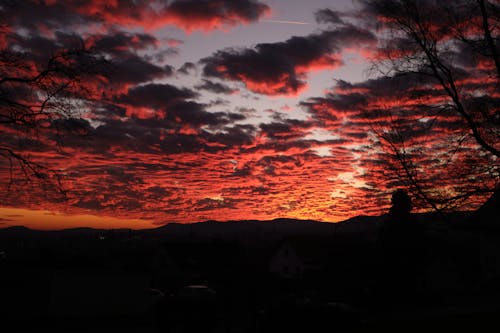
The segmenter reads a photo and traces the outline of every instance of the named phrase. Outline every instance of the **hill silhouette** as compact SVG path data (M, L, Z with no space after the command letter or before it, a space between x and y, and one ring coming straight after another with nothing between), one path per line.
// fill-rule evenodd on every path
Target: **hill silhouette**
M202 222L186 223L170 223L153 228L136 230L128 229L85 228L73 228L57 230L37 230L22 226L13 226L0 229L0 237L5 238L20 236L29 238L42 236L47 237L101 237L118 236L164 237L219 238L243 238L247 236L277 238L293 235L319 235L326 236L338 233L349 233L374 234L387 217L386 215L374 216L365 216L361 215L339 222L333 223L310 220L283 218L278 218L271 220L238 220L222 221L210 220ZM446 214L447 228L465 225L470 226L476 224L478 219L473 217L481 216L481 220L486 220L490 213L496 206L488 201L485 205L475 212L455 212ZM412 214L429 227L442 227L443 219L438 213L423 213L419 214Z

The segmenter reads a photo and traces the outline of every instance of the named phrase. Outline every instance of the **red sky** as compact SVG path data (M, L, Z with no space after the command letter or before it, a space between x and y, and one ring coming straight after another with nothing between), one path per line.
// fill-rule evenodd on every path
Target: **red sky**
M443 168L462 161L478 149L473 140L465 140L453 160L446 155L452 142L463 134L461 119L452 113L435 114L423 107L448 102L433 81L390 80L369 71L371 61L380 60L383 35L368 18L377 19L362 2L315 0L311 1L257 0L87 1L55 1L31 0L0 8L6 22L0 32L0 48L5 52L23 52L27 68L14 70L4 64L0 69L2 75L31 75L45 66L48 57L62 49L85 45L110 61L103 75L90 73L76 90L79 99L72 99L71 119L58 119L38 133L2 125L2 141L31 160L57 173L68 196L64 198L52 188L45 188L37 182L25 183L21 168L0 158L0 186L6 189L0 202L0 226L23 225L43 229L58 229L76 226L145 228L170 222L192 222L208 220L269 219L284 217L336 222L358 215L378 215L388 210L390 193L402 185L388 163L388 157L377 136L389 123L388 111L398 110L401 119L412 125L400 128L408 134L407 144L426 177L440 180L440 186L456 192L457 177L449 173L443 178ZM498 98L486 77L493 65L481 58L474 64L464 57L461 67L474 68L474 79L466 77L459 83L463 89L480 90ZM478 182L498 182L498 173L491 178L475 170ZM474 208L485 199L481 197L465 208Z

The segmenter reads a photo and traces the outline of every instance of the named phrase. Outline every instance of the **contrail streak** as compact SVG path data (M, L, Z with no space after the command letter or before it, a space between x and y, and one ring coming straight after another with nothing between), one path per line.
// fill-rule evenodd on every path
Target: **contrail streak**
M289 24L304 25L308 25L311 23L296 21L292 21L274 20L262 20L262 22L278 23L283 24Z

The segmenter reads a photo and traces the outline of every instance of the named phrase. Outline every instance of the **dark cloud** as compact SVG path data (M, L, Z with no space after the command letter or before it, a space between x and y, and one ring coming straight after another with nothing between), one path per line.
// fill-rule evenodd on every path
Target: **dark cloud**
M97 50L112 54L116 56L121 56L125 52L127 53L132 50L138 50L145 49L149 47L154 47L158 44L158 40L152 35L141 33L130 33L121 31L117 31L104 35L93 35L91 38L93 45Z
M203 198L205 199L198 200L195 204L194 210L197 211L207 211L217 209L237 209L236 205L238 201L242 201L240 200L230 199L226 198L222 199Z
M56 30L62 27L80 27L92 24L101 24L109 26L143 26L154 28L168 24L172 24L189 31L198 29L205 30L211 30L234 25L256 21L270 10L268 6L258 0L185 0L159 1L147 0L143 1L123 0L112 3L98 0L84 1L43 1L27 0L25 1L4 1L2 5L3 15L9 19L11 25L24 27L32 31L47 30Z
M32 61L39 71L46 69L49 58L59 53L63 50L90 50L86 52L80 52L79 56L74 56L72 65L75 72L105 75L108 81L107 94L111 93L111 88L121 89L124 85L136 84L173 75L174 69L170 66L160 66L153 63L144 56L140 56L136 51L155 44L155 37L143 34L133 34L118 32L95 36L88 40L83 40L79 35L68 33L56 32L53 38L37 35L18 35L12 36L11 42L8 46L10 52L16 53L23 57L23 61L27 63ZM89 79L85 84L91 84L95 79ZM96 59L105 59L109 60L97 62ZM92 87L95 90L103 88Z
M200 141L196 135L180 134L175 129L175 124L163 123L160 125L156 122L132 118L125 121L116 121L110 120L105 124L98 127L95 132L92 139L96 144L92 147L94 153L101 154L105 153L111 146L119 146L124 148L129 152L136 152L154 154L160 151L167 153L177 153L199 151L205 148L205 144ZM154 170L155 168L147 165L147 169ZM171 134L165 130L174 130Z
M216 143L221 144L228 147L240 146L245 144L249 144L253 142L256 130L253 125L235 125L231 127L225 127L223 131L213 134L205 132L201 136L209 143Z
M304 129L310 128L313 125L309 122L301 121L299 120L289 119L287 120L283 120L279 122L274 122L260 125L261 131L268 137L275 140L286 140L302 138L306 135Z
M411 113L415 115L415 110L418 106L418 101L425 98L442 96L442 92L438 90L434 89L434 83L432 78L419 76L412 74L393 77L382 77L368 80L356 83L351 83L341 80L336 81L336 86L324 96L309 98L308 100L300 102L300 105L306 108L317 119L324 122L332 122L341 119L345 116L352 118L365 119L365 120L383 118L387 116L387 110L392 107L399 108L408 114L408 110L401 109L401 105L397 105L394 101L401 100L412 100L412 109Z
M205 111L206 105L191 101L182 101L184 102L179 102L171 106L167 111L165 119L172 122L185 123L191 124L197 126L205 125L216 126L216 127L228 123L227 113L219 112L214 113Z
M242 115L220 112L208 112L204 110L205 105L194 102L185 101L172 104L164 116L158 117L142 118L132 117L121 120L106 119L106 123L96 128L89 136L95 144L86 148L98 153L104 153L112 146L121 146L131 151L155 154L159 151L175 154L204 151L209 152L215 152L244 144L252 144L255 133L255 127L251 125L232 125L236 116L240 120ZM208 126L211 131L203 130L201 126ZM75 143L70 143L74 146L79 146Z
M181 128L186 125L198 127L204 125L206 125L216 129L228 124L245 119L245 115L238 113L216 112L210 112L206 110L209 105L196 102L192 99L199 97L197 93L186 88L179 88L169 84L147 84L129 89L127 93L119 96L116 100L125 110L130 115L143 115L138 118L150 118L155 120L149 126L176 129ZM148 116L143 113L140 108L146 108L154 112ZM147 119L143 119L144 122L151 121Z
M81 199L83 200L78 200L77 202L73 204L76 208L77 207L90 210L98 211L103 209L104 208L105 208L99 200L95 199Z
M117 102L134 106L147 107L153 109L165 109L172 105L185 100L194 98L198 95L194 91L184 88L179 88L169 84L155 84L152 83L140 86L129 89L127 93L122 95L117 98Z
M270 9L267 5L257 0L173 0L164 10L166 17L179 26L187 30L201 29L210 30L223 26L232 26L244 22L254 22L269 11Z
M210 101L209 106L213 107L217 106L219 107L224 106L228 106L230 105L230 101L223 99L219 97L215 100Z
M38 31L43 27L50 30L54 30L64 26L74 26L82 25L89 22L88 18L78 13L70 6L66 3L60 2L55 2L51 5L47 5L42 1L2 1L2 18L6 20L10 26L17 27L22 27L34 31Z
M343 48L359 44L375 42L375 38L372 33L362 30L350 25L346 25L340 28L302 37L293 37L284 42L260 44L251 49L227 49L218 51L211 56L200 60L204 66L203 73L206 77L216 77L222 79L227 79L244 82L248 89L254 92L268 95L295 94L306 85L305 79L307 72L320 68L332 68L341 65L340 54Z
M69 33L56 31L52 38L37 34L17 34L17 32L12 33L10 36L6 51L21 55L26 62L31 61L39 68L47 66L47 62L49 58L58 53L63 49L70 50L77 50L83 48L85 41L78 35L74 33Z
M123 85L143 83L151 80L172 75L174 70L169 66L159 66L151 63L137 55L131 53L129 54L124 54L119 58L115 58L111 63L108 70L110 81L112 85Z
M188 75L191 73L189 72L195 72L196 70L196 66L194 63L190 62L185 62L177 71L183 74Z
M238 113L229 113L227 114L229 119L234 122L244 120L246 119L246 116L244 114Z
M71 134L75 134L80 136L84 136L89 134L93 132L93 129L88 120L80 118L69 117L67 118L61 118L52 120L51 124L57 131L57 135Z
M174 75L175 69L169 65L158 65L158 63L163 63L166 56L177 53L176 49L169 48L160 50L156 50L159 42L154 36L148 34L138 33L131 33L120 31L113 31L107 34L93 35L87 42L95 51L106 55L110 59L109 68L112 83L135 84L148 81L152 79ZM139 55L138 51L149 49L149 52L143 55Z
M263 172L268 175L275 176L286 174L297 168L303 167L304 160L299 156L294 156L280 155L278 156L265 156L258 161L257 161L256 165L262 168Z
M339 23L343 23L343 21L340 16L342 16L337 12L330 10L332 9L325 8L327 9L322 9L315 12L315 18L318 23L332 23L336 24Z
M195 88L204 90L212 92L216 94L231 94L236 92L237 90L230 87L224 84L205 79L202 80L203 83L195 87Z

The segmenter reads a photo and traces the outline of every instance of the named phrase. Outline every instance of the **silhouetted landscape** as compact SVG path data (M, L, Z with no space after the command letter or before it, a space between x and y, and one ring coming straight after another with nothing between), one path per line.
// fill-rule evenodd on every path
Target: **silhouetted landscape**
M283 219L268 221L210 221L192 224L171 224L148 230L102 230L86 228L55 231L39 231L21 227L0 228L2 308L4 325L14 324L24 331L99 332L110 331L133 332L273 332L277 331L314 332L329 330L343 332L365 332L373 330L416 332L426 328L452 330L475 330L497 324L499 310L500 228L495 218L498 205L498 195L492 197L479 211L448 214L412 214L407 216L423 227L419 263L408 255L406 267L413 267L412 276L399 276L404 266L389 267L383 262L395 253L385 253L380 244L381 232L388 224L392 213L381 216L362 216L338 223ZM399 230L398 239L405 237ZM405 250L399 244L399 253Z
M500 0L113 0L0 0L0 332L234 333L499 332L500 324Z

